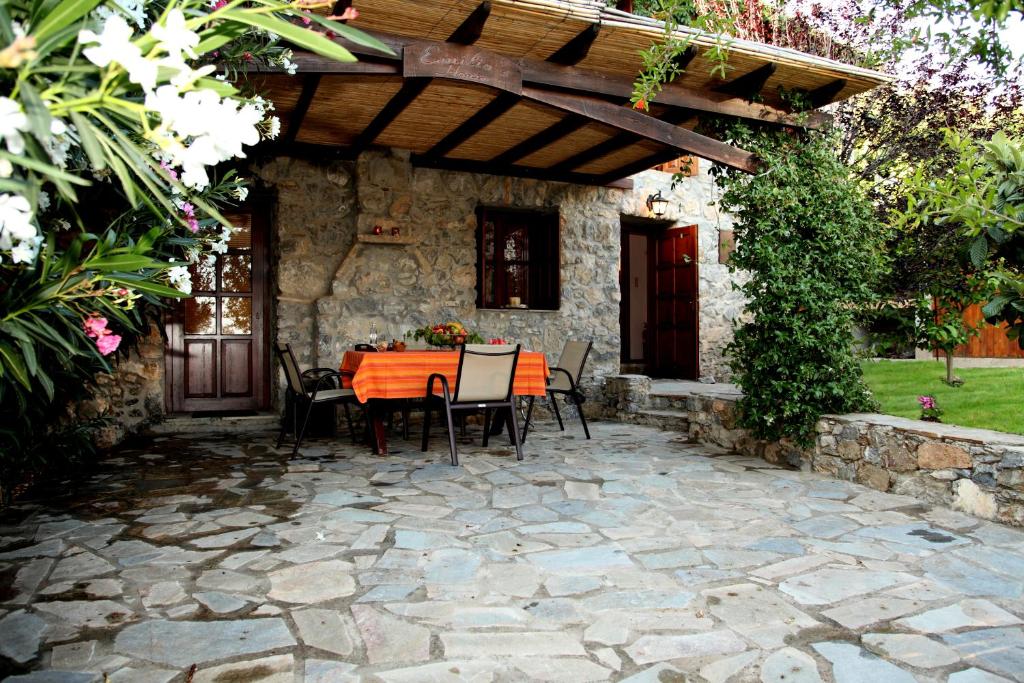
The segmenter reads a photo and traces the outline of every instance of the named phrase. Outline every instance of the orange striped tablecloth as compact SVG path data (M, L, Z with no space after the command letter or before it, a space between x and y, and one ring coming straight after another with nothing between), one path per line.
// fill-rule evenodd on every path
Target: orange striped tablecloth
M458 367L459 351L356 352L348 350L343 357L340 371L354 373L350 385L361 403L370 399L422 398L425 394L427 380L432 373L444 373L454 391ZM546 391L546 379L549 374L546 358L543 353L522 351L518 361L514 382L514 395L544 396Z

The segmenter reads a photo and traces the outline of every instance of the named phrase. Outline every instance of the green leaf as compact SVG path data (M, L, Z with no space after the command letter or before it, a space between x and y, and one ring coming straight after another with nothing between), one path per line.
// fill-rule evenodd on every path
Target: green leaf
M47 107L39 94L27 80L21 80L20 85L20 95L32 134L40 141L48 140L51 136L50 127L52 118Z
M161 297L180 299L188 296L179 290L144 279L137 279L120 276L107 278L112 282L121 284L139 291Z
M308 12L307 16L317 23L332 31L339 36L353 43L379 51L385 54L394 56L396 53L387 45L378 39L371 35L342 23L328 19L325 17L314 12Z
M149 268L158 267L162 264L150 257L134 254L117 254L87 261L84 266L90 269L105 271L125 271L130 272Z
M980 268L984 266L985 260L988 254L988 241L984 235L979 235L971 244L969 250L970 260L975 267Z
M213 30L203 32L203 37L195 49L196 54L201 55L218 49L222 47L226 44L242 36L249 29L245 26L228 22L224 22L217 25Z
M266 15L253 13L243 10L231 10L222 12L222 16L226 19L235 21L275 33L294 45L310 50L325 57L343 62L353 62L357 60L348 50L329 39L324 35L311 30L300 27L278 18Z
M982 309L982 314L987 318L991 318L999 315L1005 305L1011 301L1012 297L1004 295L997 295L990 300Z
M220 97L231 97L239 92L235 86L229 82L220 80L213 78L201 78L196 81L195 86L198 89L207 89L212 90L217 93Z
M70 117L78 132L82 146L90 162L94 169L99 170L106 168L108 164L101 145L98 139L98 135L103 135L97 132L92 124L85 116L78 112L71 112Z
M66 172L59 168L24 155L14 155L4 151L0 151L0 158L6 159L12 163L37 172L45 176L46 180L54 181L58 179L74 184L82 186L87 186L92 185L90 181L79 176Z
M0 360L4 360L4 364L11 372L17 381L23 385L27 390L31 391L31 383L24 363L21 357L14 348L4 342L0 342Z
M98 5L101 0L65 0L51 11L39 22L38 26L33 27L32 35L36 35L37 41L70 25L86 15Z

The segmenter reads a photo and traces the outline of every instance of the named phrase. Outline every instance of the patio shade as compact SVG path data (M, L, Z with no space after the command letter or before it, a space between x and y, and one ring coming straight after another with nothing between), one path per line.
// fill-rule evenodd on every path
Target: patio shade
M268 73L259 76L283 121L282 144L334 148L352 156L374 145L412 150L414 165L590 184L606 184L688 153L746 171L756 171L757 161L748 152L693 132L701 114L721 114L785 125L800 124L779 98L779 89L805 92L816 108L863 92L889 80L883 74L786 49L740 40L730 42L727 75L718 78L704 52L715 38L695 33L691 49L679 59L686 72L662 91L649 113L636 112L628 104L633 82L641 67L640 51L661 38L662 23L604 7L604 0L359 0L359 18L350 24L373 34L394 49L394 56L345 42L358 57L359 63L338 63L307 53L297 54L298 76ZM827 117L814 111L803 125L820 126ZM339 14L350 2L341 0L333 10Z

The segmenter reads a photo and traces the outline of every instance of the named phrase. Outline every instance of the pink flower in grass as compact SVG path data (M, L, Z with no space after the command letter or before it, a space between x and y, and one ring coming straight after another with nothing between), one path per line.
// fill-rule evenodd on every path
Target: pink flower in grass
M96 316L92 316L83 320L83 327L88 337L93 338L98 338L108 332L106 328L109 322L104 318Z
M121 336L113 334L108 330L103 330L104 334L98 337L96 341L98 349L102 355L106 356L117 350L121 341Z
M923 395L918 397L918 401L922 408L926 410L930 410L935 408L935 399L931 396Z

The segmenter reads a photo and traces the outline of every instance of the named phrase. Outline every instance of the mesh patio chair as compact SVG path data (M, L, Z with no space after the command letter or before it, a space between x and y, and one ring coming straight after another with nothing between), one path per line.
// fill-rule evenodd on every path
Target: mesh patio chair
M576 407L587 439L592 438L582 409L586 398L579 385L582 374L593 343L592 341L567 341L564 347L556 367L551 368L552 375L549 379L546 391L548 400L555 414L561 431L565 431L564 425L555 396L563 396L566 401L571 401ZM531 395L529 399L526 417L521 441L525 441L531 420L535 397Z
M306 430L313 405L343 404L347 423L352 440L356 444L356 438L350 411L350 405L358 402L353 390L340 387L343 374L328 368L314 368L301 373L289 344L277 342L275 346L275 351L280 359L287 378L287 392L292 401L292 432L295 437L293 455L297 454ZM280 448L287 430L287 421L283 415L277 446ZM305 413L300 429L298 423L298 413L304 405ZM312 389L307 388L312 383Z
M523 460L521 441L519 434L513 392L514 377L521 346L463 345L460 350L458 369L454 390L450 387L446 376L437 372L428 378L424 402L425 413L422 446L423 452L428 450L432 408L443 402L447 425L452 466L458 466L458 459L453 412L485 410L485 433L483 446L487 445L488 433L486 427L490 420L491 410L506 408L510 441L515 446L517 459Z

